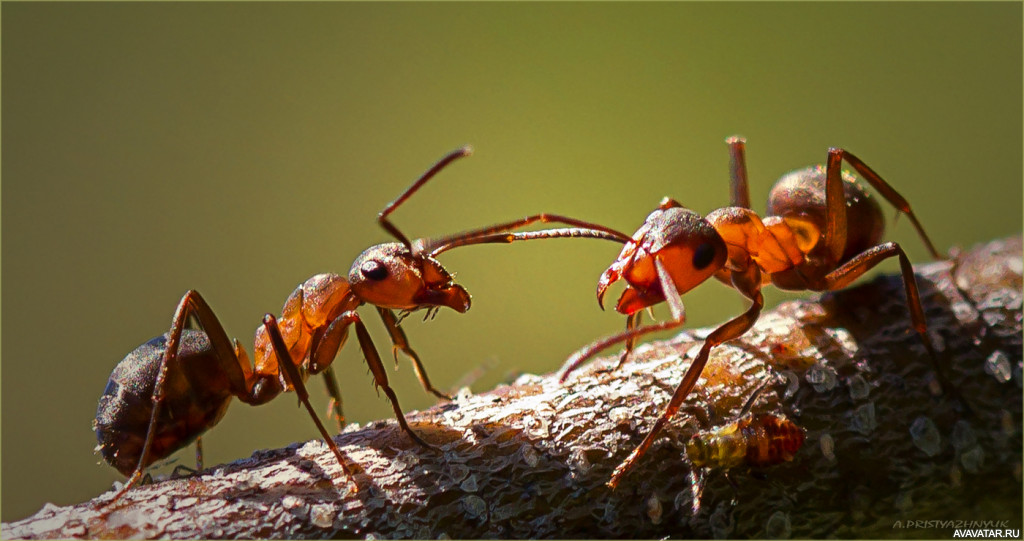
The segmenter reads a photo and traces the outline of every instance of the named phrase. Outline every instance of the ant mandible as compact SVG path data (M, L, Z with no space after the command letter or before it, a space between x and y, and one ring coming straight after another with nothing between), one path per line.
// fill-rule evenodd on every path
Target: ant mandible
M627 317L627 331L596 341L574 353L566 362L560 381L564 382L570 373L600 351L616 343L627 342L616 368L624 363L639 336L681 326L686 320L681 295L713 276L751 300L750 309L710 332L664 411L640 445L615 469L607 485L614 489L626 473L633 468L677 410L698 381L712 347L740 336L753 326L764 304L761 287L770 283L781 289L822 291L839 290L887 258L898 257L914 330L919 334L933 362L937 363L927 332L927 326L911 264L902 248L895 242L879 243L885 225L880 207L853 178L840 170L844 159L891 204L909 218L934 259L941 259L906 200L860 159L842 148L829 148L826 167L817 166L789 173L776 182L769 195L766 215L763 219L751 210L744 155L745 139L733 136L727 139L731 160L731 207L717 209L703 217L666 196L632 237L613 264L600 277L596 295L601 306L608 286L622 278L627 284L615 308ZM639 327L642 309L666 301L672 316L671 320ZM944 383L941 371L937 371L940 383Z
M625 243L630 237L609 228L558 215L542 214L435 239L418 239L412 242L389 221L387 216L450 162L472 154L469 146L447 154L378 214L378 224L399 241L372 246L356 258L347 277L321 273L300 284L286 301L279 321L268 313L255 336L254 364L238 341L230 340L212 310L197 291L188 291L178 304L169 332L150 341L128 354L113 370L99 405L94 425L102 458L130 478L107 504L115 501L137 483L150 465L196 440L197 462L201 468L200 435L221 420L233 396L250 405L264 404L288 389L295 391L349 480L352 474L340 451L321 424L309 402L304 382L311 374L324 373L338 423L343 423L341 399L330 365L353 326L376 386L384 390L401 428L420 446L437 451L409 428L376 349L356 308L367 303L375 306L391 337L396 363L398 350L410 357L423 388L441 398L449 398L431 385L418 356L411 348L393 310L412 311L425 308L429 314L445 306L463 314L470 308L470 295L435 258L438 254L459 246L552 238L596 238ZM537 222L566 224L573 227L524 232L511 231ZM197 320L202 331L185 328L192 317Z

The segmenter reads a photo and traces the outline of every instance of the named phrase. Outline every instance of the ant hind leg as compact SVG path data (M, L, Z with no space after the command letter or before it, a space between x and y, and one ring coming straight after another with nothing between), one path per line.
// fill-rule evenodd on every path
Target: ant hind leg
M820 291L841 289L884 260L896 256L899 260L906 297L906 301L913 327L919 336L933 365L937 380L945 393L955 397L962 403L968 412L973 414L973 410L956 389L947 377L931 342L918 288L912 266L903 249L896 242L887 242L868 249L854 257L846 263L829 273L811 288Z
M189 290L178 303L165 344L165 348L151 398L152 410L144 442L140 452L138 465L118 492L102 506L111 505L118 500L142 479L144 473L150 462L150 455L165 396L165 383L169 366L176 361L183 331L192 317L197 318L214 351L216 360L226 368L225 373L233 390L244 389L245 376L236 357L231 340L227 336L221 324L203 297L196 290Z
M833 154L844 160L848 163L891 204L900 212L906 215L912 223L932 257L938 261L946 258L939 253L930 240L907 201L878 174L857 157L848 151L838 148L829 148L830 163Z

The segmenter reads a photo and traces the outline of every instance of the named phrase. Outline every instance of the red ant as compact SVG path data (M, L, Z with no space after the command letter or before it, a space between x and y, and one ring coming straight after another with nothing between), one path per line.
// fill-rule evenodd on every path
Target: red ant
M600 277L596 295L600 304L609 285L622 278L628 283L615 308L627 317L627 331L594 342L574 353L567 361L561 377L563 382L573 370L602 350L616 343L627 342L618 366L625 361L639 336L681 326L686 320L681 295L713 276L742 294L753 303L747 311L710 332L668 404L641 444L617 467L607 485L613 489L644 454L696 384L714 346L745 334L758 318L764 303L760 289L770 283L781 289L823 291L841 289L885 259L895 256L899 258L912 324L936 364L911 264L902 248L895 242L879 243L885 225L881 208L853 178L840 170L844 159L893 206L908 216L933 258L942 259L928 238L906 200L865 163L845 149L829 148L827 165L794 171L781 178L771 190L764 220L751 210L744 154L745 139L728 137L731 159L731 206L718 209L703 217L666 196L636 232L615 261ZM640 328L641 310L666 300L673 319Z
M285 303L280 321L268 314L256 334L253 364L239 342L230 340L208 304L196 291L188 291L179 303L169 332L150 341L128 354L114 369L99 404L94 425L103 459L130 478L108 504L118 499L141 478L146 467L197 440L197 462L201 469L200 435L220 421L233 396L250 405L264 404L286 390L294 390L349 479L352 475L342 454L313 411L304 383L310 374L324 373L336 417L342 424L341 397L329 366L346 339L352 324L377 388L381 388L390 401L400 427L420 446L437 451L409 428L376 349L356 309L363 304L374 304L391 337L396 363L398 349L411 358L423 388L439 397L450 398L431 385L418 356L410 347L393 309L408 312L425 308L429 314L445 306L463 314L470 308L470 295L434 257L457 246L564 237L598 238L625 243L630 239L623 233L563 216L542 214L435 239L410 241L386 217L450 162L472 153L466 146L446 155L378 214L378 224L399 241L372 246L355 259L347 278L336 274L318 274L298 286ZM514 229L538 222L562 223L573 227L514 233ZM191 316L196 318L202 331L185 328Z

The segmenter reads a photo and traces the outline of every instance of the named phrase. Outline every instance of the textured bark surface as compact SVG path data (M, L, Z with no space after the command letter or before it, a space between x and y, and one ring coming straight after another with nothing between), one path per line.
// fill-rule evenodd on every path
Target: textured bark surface
M330 452L319 440L265 452L188 477L163 481L133 490L103 515L92 507L110 497L112 491L73 507L48 506L27 519L3 525L3 538L142 537L406 538L801 537L947 537L958 527L1021 528L1022 262L1020 237L977 246L954 260L917 266L918 282L938 360L962 400L941 392L932 362L910 325L900 278L888 276L813 301L790 301L766 312L745 336L714 349L701 381L668 430L614 492L604 486L612 470L641 439L663 407L709 329L687 330L671 340L640 345L633 361L615 373L602 372L615 358L594 362L561 386L554 375L520 377L514 384L408 415L413 428L445 452L435 454L415 447L391 419L348 429L335 440L363 471L355 476L359 492L351 492ZM782 414L806 429L806 441L792 462L757 470L741 467L728 471L692 468L684 452L685 441L696 431L735 421L747 396L768 380L752 411Z

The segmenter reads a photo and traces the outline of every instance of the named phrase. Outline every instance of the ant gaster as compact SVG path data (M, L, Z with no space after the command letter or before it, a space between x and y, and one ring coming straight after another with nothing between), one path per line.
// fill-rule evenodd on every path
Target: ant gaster
M418 356L411 348L393 310L407 311L448 307L462 314L470 308L470 295L434 257L457 246L564 237L598 238L626 243L628 235L593 224L557 215L541 214L454 235L412 242L389 221L387 216L447 164L472 152L467 146L446 155L378 214L378 223L399 241L372 246L356 258L348 275L319 274L299 285L286 301L279 320L268 314L256 333L253 364L242 346L229 338L208 304L197 291L188 291L178 305L169 333L151 340L130 353L114 368L99 405L94 425L103 458L130 479L108 503L115 501L140 480L147 467L196 440L222 418L233 396L250 405L264 404L287 390L295 390L346 475L352 477L344 457L313 411L303 382L312 374L324 373L335 417L343 424L341 398L330 367L352 324L376 386L384 390L400 426L419 446L436 450L409 427L389 382L380 357L356 308L367 303L375 306L391 337L396 363L398 350L410 357L423 388L441 398L449 397L431 385ZM511 231L538 222L562 223L573 227L524 232ZM191 316L196 318L202 331L185 328ZM201 451L197 444L197 461L201 468Z
M744 155L745 140L739 137L727 138L731 157L731 205L702 216L666 196L636 232L615 261L600 277L596 295L600 304L609 285L621 279L627 284L615 308L627 317L627 331L594 342L574 353L565 364L560 381L598 352L621 341L627 344L618 366L623 364L640 335L680 327L686 320L681 295L713 276L751 300L749 310L716 328L707 337L664 410L641 444L617 467L607 485L614 489L623 477L638 462L699 380L712 347L742 335L754 325L764 304L761 287L770 283L782 289L824 291L841 289L888 257L899 258L911 321L934 362L938 364L928 338L926 322L912 268L902 248L895 242L879 243L885 223L879 206L853 178L840 170L844 159L892 205L908 217L934 259L941 259L905 199L865 163L845 149L829 148L826 167L817 166L788 173L775 184L769 195L767 214L763 219L751 210ZM666 300L673 319L640 327L641 310Z

